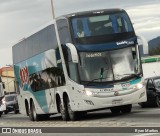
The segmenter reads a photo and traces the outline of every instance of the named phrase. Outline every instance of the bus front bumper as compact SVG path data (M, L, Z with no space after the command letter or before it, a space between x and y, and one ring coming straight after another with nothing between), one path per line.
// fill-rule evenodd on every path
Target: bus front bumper
M130 90L108 93L102 93L91 95L88 92L88 96L86 95L82 95L82 97L78 100L80 101L76 100L75 101L74 103L71 103L74 104L74 105L72 109L74 111L83 111L96 110L100 109L113 107L118 106L132 104L140 103L141 102L145 102L147 101L146 92L146 88L144 87L138 90ZM76 105L78 106L75 106Z

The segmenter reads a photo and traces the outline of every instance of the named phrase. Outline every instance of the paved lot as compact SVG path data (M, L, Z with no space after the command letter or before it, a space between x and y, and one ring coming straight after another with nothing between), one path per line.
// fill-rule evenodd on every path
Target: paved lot
M56 136L63 135L61 136L66 135L67 131L67 135L78 136L76 135L89 136L90 136L92 132L92 136L96 136L95 132L99 133L103 136L104 134L105 136L104 131L107 131L107 135L109 135L108 131L109 132L114 132L109 134L111 135L109 136L116 136L117 133L120 136L126 136L130 134L122 134L123 130L125 132L129 131L131 134L132 132L131 136L144 136L153 135L157 136L160 135L160 108L142 108L138 105L134 105L133 108L132 112L129 114L123 114L116 116L113 115L110 111L111 110L106 110L88 113L86 117L79 121L75 121L75 122L70 121L66 122L62 120L60 115L55 115L53 116L48 120L36 122L31 122L27 116L20 114L15 114L11 113L4 115L0 118L0 127L29 127L33 128L38 127L42 128L43 127L51 128L51 130L54 134L51 135L58 135ZM141 129L147 129L147 128L151 129L153 128L156 130L151 133L153 134L139 133L134 133L135 129L138 128L137 132L139 129L139 127L144 127ZM156 131L157 129L159 132L158 134ZM75 132L81 132L76 134L75 133ZM57 128L55 130L55 127L59 127ZM50 136L50 134L46 134L48 135ZM39 135L40 136L44 134ZM73 134L68 134L71 133ZM79 134L82 133L84 134Z
M123 114L115 116L109 111L111 110L106 110L88 113L87 116L79 121L73 121L75 122L69 121L68 122L62 121L62 120L60 115L55 115L51 116L49 120L42 121L36 122L31 122L27 116L20 114L15 114L11 113L4 115L0 118L0 127L4 126L15 127L36 127L34 126L41 127L135 127L133 126L140 127L144 127L142 126L149 127L160 127L160 108L142 108L138 105L134 105L131 113L129 114Z

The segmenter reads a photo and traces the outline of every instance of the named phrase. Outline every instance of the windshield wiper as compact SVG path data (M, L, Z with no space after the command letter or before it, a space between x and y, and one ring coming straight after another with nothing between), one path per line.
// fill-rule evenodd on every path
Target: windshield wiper
M94 79L90 81L87 81L89 82L85 85L87 86L91 83L92 83L96 80L100 80L105 79L107 78L100 78L102 77Z
M134 73L130 73L128 74L116 75L118 76L122 76L127 75L127 76L120 78L122 79L130 76L134 76L138 78L142 76L141 75L140 73L136 74Z

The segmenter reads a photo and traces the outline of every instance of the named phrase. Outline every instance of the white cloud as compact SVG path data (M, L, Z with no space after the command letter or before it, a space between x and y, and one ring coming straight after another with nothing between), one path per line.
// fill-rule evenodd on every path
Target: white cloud
M52 20L50 0L34 0L30 1L26 0L0 0L0 50L0 58L4 58L0 60L0 65L4 65L12 63L11 46L18 41L24 37L29 33L35 30L41 26ZM58 0L54 0L55 10L56 16L78 11L94 9L118 8L122 8L126 9L130 16L137 34L143 35L145 37L149 40L150 39L156 37L160 35L160 30L159 26L160 22L160 1L158 0L111 0Z
M47 1L49 2L42 0L35 0L31 2L28 2L28 0L17 0L9 1L11 0L6 0L4 1L6 2L2 1L2 4L0 0L0 29L0 48L10 47L14 42L19 40L21 39L28 33L35 30L35 29L44 24L52 19L50 5L49 0Z
M160 8L160 2L154 2L156 3L151 3L146 5L142 5L134 7L128 8L127 13L128 11L129 16L130 16L133 23L134 23L134 27L137 34L142 35L148 40L150 40L158 36L160 36L160 14L159 10L160 12L159 6Z
M12 59L12 48L11 47L9 48L5 48L0 50L0 67L2 67L8 65L12 65L13 64Z

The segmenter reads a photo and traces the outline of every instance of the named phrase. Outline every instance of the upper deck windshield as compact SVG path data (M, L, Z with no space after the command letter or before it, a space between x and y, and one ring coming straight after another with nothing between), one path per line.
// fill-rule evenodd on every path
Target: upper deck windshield
M95 36L99 36L99 37L112 35L113 36L115 34L119 34L133 32L133 28L129 18L125 11L122 12L109 14L99 14L90 16L76 17L72 18L71 22L73 31L74 39L78 40L81 39L83 39L84 42L84 39L92 37L95 38ZM81 40L80 41L81 44Z

